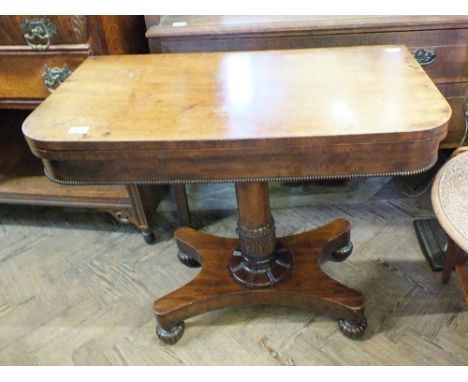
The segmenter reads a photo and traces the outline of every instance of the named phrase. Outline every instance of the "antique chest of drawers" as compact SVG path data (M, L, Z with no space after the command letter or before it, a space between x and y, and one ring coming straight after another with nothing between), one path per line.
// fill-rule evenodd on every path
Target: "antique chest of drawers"
M143 16L0 16L0 203L88 207L96 208L109 212L121 222L134 224L143 232L147 240L151 240L150 220L165 188L149 186L89 186L77 187L54 184L44 176L41 161L32 156L21 133L21 125L26 116L65 80L69 74L90 55L144 53L148 51Z
M236 50L252 50L366 45L404 44L410 49L451 105L453 112L447 137L442 143L442 147L455 147L465 144L468 126L468 16L146 16L147 32L151 52L225 51Z
M0 98L0 108L23 108L30 109L36 106L52 91L89 55L132 53L141 53L147 51L146 42L141 38L144 31L144 25L139 17L133 16L71 16L0 16L0 71L1 75Z

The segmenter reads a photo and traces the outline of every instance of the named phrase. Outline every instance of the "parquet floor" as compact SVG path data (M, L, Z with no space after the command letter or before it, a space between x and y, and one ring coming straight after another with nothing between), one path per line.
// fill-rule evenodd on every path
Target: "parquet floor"
M167 200L155 217L158 242L149 247L134 228L116 223L106 214L92 211L0 205L0 364L31 365L357 365L468 365L468 312L464 305L455 275L447 286L440 283L440 274L431 271L419 247L412 224L414 218L432 216L427 193L415 198L404 197L398 190L397 180L371 181L354 181L343 188L314 187L303 190L299 187L276 186L272 191L272 202L279 236L311 228L338 217L348 218L353 226L354 254L343 263L326 263L323 268L340 281L362 291L367 298L366 313L369 323L364 337L357 341L346 338L337 329L336 321L326 316L303 310L271 306L221 310L187 320L185 334L179 343L172 347L160 344L154 333L155 321L151 311L153 300L190 280L198 272L180 264L176 258L176 246L171 237L176 221L171 210L171 200ZM214 188L192 187L190 194L196 220L203 230L217 235L234 236L236 213L223 203L233 196L233 188L227 185Z

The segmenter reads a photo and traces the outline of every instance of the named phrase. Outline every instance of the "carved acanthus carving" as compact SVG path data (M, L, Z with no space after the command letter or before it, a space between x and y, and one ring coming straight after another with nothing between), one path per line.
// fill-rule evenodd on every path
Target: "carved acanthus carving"
M265 226L253 229L242 226L240 222L238 222L238 226L236 230L240 239L240 249L243 255L247 258L262 256L266 256L272 254L275 249L276 238L275 235L275 227L274 220L272 219Z

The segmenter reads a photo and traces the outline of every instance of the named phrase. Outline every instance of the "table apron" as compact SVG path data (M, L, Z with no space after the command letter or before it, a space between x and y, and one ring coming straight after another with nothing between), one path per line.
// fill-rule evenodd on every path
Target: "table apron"
M212 150L137 151L123 151L119 153L110 153L103 157L100 152L74 152L78 156L71 160L55 159L52 152L42 158L48 175L52 180L64 182L104 184L121 183L169 183L260 181L291 179L307 179L381 175L408 175L421 172L432 166L436 162L440 137L430 140L415 142L370 143L270 149Z

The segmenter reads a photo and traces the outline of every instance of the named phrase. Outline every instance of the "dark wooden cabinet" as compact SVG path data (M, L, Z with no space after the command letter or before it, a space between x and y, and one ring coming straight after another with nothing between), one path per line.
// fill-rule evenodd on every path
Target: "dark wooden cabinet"
M4 16L0 17L0 46L23 46L35 44L38 45L44 45L48 43L53 46L68 44L87 44L89 36L88 29L88 17L79 15L65 16Z
M147 32L151 52L227 51L236 50L253 50L366 45L401 44L408 46L451 105L453 112L447 137L442 143L443 147L455 147L465 144L468 125L468 16L146 16Z
M93 55L143 53L148 52L147 43L144 34L145 29L143 17L139 16L0 16L0 108L18 108L31 109L38 105L57 86L88 56Z
M95 208L109 212L121 222L134 224L143 232L147 240L151 240L150 218L167 188L156 186L64 186L53 183L44 176L42 162L32 155L21 133L21 126L28 113L43 101L68 75L90 55L144 53L148 52L143 16L73 16L0 16L0 203L69 206Z

